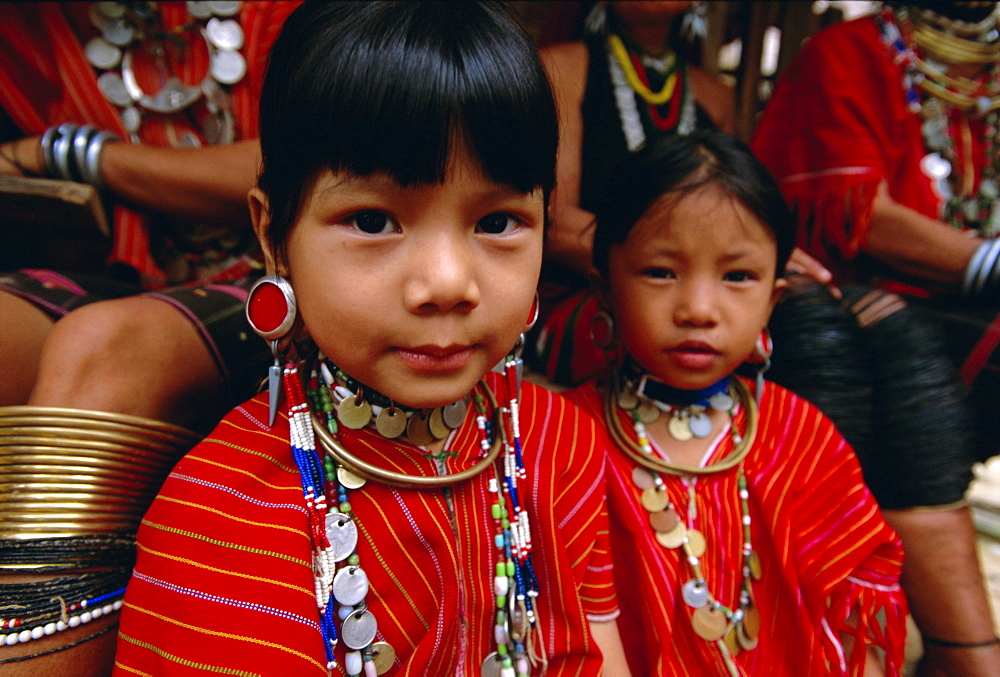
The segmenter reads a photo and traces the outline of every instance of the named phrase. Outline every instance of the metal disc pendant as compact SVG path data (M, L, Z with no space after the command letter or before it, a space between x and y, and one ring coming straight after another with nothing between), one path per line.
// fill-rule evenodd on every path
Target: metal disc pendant
M709 398L709 404L714 410L721 411L727 411L733 408L735 404L733 397L726 392L719 392Z
M447 437L451 430L444 422L442 409L438 407L433 409L428 421L428 428L436 440L441 440Z
M502 673L502 657L496 652L492 652L486 656L482 664L480 673L482 677L500 677Z
M762 575L762 568L760 559L758 553L752 550L748 558L748 565L751 577L755 580L760 580Z
M392 405L383 409L376 418L376 429L382 436L391 439L399 437L406 430L407 418L404 412L396 406Z
M117 72L109 71L102 74L98 79L98 86L102 93L108 101L121 108L127 107L131 103L131 99L120 76Z
M680 523L680 519L677 513L672 509L668 509L650 514L650 522L655 532L670 532Z
M737 641L742 649L749 651L755 649L758 643L757 639L749 636L742 622L736 624L735 633Z
M679 522L670 532L656 532L655 536L658 542L664 547L671 549L675 549L682 546L685 542L687 529L683 523Z
M700 558L706 552L706 540L702 533L696 529L687 529L687 548L690 555Z
M465 419L468 408L468 404L467 400L463 398L442 408L442 414L445 424L452 429L456 429L460 427Z
M703 607L709 602L709 592L705 581L692 579L686 582L682 587L682 596L686 604L693 608L698 608Z
M335 598L342 606L354 606L364 601L369 589L369 580L363 569L359 566L347 566L340 569L334 577L333 584L333 593Z
M656 421L660 415L660 411L656 406L649 402L642 402L638 405L637 412L640 419L644 424L650 424Z
M121 61L122 57L122 52L120 48L112 44L102 37L95 37L87 43L84 49L85 54L88 61L93 66L102 70L106 70L117 67Z
M364 648L371 644L377 633L377 622L375 616L367 610L352 612L343 622L341 629L341 638L345 645L352 649L359 650Z
M706 438L712 433L712 423L710 418L703 412L698 412L690 416L688 420L688 424L691 434L697 438Z
M209 42L215 47L221 50L238 50L243 47L245 37L241 27L237 21L230 19L222 20L216 17L214 17L207 22L204 32Z
M756 640L759 636L761 625L761 618L760 613L757 607L753 605L743 607L744 616L741 622L742 627L748 638Z
M425 446L432 443L434 439L429 429L429 417L422 411L415 411L409 417L406 430L407 437L412 444L419 446Z
M361 429L368 425L371 420L372 412L370 404L364 400L360 400L356 394L342 400L337 408L337 418L340 423L346 427L352 429Z
M380 641L372 644L371 649L373 663L377 674L384 674L392 668L395 662L396 653L393 647L387 642Z
M691 439L693 435L686 416L673 415L670 419L667 426L669 434L676 440L683 442Z
M669 504L669 498L665 490L659 487L653 486L643 491L641 497L641 501L644 507L651 513L659 512L667 508Z
M247 71L247 66L245 61L240 52L228 50L218 50L212 56L210 62L210 71L213 78L220 83L228 85L233 85L240 81L245 75Z
M638 398L632 391L624 390L618 393L618 402L619 406L625 409L630 410L636 407L639 402Z
M948 178L952 172L952 165L949 161L936 152L932 152L924 156L920 161L919 165L923 174L933 180L939 181Z
M338 562L344 560L354 552L358 539L357 527L349 516L342 513L328 513L325 520L327 536L333 550L334 561Z
M530 625L523 602L518 602L515 596L511 595L511 600L510 607L508 611L510 620L510 628L511 638L516 642L523 641L530 629Z
M693 628L696 634L707 641L715 641L723 638L726 632L729 622L721 608L710 605L706 605L696 609L693 614L691 620Z
M367 482L365 478L358 475L343 466L337 467L337 479L341 486L347 489L354 490L362 488Z
M726 633L723 639L732 656L735 657L741 653L741 648L737 638L735 626L732 626Z
M645 490L655 486L655 482L653 476L650 471L642 466L637 466L633 469L632 476L634 484L641 490Z

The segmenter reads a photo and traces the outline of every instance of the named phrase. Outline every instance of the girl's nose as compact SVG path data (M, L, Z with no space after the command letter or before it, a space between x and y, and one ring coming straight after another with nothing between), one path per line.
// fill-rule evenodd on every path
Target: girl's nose
M442 233L434 236L421 238L408 253L406 265L410 271L404 294L404 301L409 311L419 314L457 310L468 311L476 307L480 301L480 290L478 285L473 254L473 245L463 233Z
M680 285L678 292L678 300L675 306L675 323L681 326L714 326L718 320L718 311L714 289L714 285L707 281L691 280Z

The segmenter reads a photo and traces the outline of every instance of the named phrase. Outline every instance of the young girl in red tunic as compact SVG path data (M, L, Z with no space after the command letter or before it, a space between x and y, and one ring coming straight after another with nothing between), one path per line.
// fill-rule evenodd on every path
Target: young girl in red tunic
M531 42L501 8L481 3L314 3L307 3L290 16L273 50L261 103L263 171L249 201L270 273L249 295L247 318L276 352L267 392L232 411L215 431L178 464L139 529L139 558L125 600L117 659L117 674L394 675L600 675L623 673L607 541L601 429L595 422L550 392L520 382L516 347L531 319L542 248L546 204L553 184L557 131L552 97Z
M763 351L769 314L787 282L780 277L793 243L792 222L775 182L739 141L713 131L655 142L626 162L609 187L607 201L597 215L595 258L605 310L593 327L595 340L617 358L611 381L584 384L568 396L605 422L616 444L609 462L609 513L622 638L633 675L789 675L898 674L901 668L906 606L899 585L902 549L865 486L855 456L829 420L807 402L768 381L744 379L734 373L754 350Z

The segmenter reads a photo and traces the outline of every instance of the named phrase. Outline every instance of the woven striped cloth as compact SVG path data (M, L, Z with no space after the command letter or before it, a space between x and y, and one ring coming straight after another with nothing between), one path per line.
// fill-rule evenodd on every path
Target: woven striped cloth
M230 413L217 429L178 464L140 526L136 572L126 594L115 674L326 675L314 593L307 522L299 477L288 443L288 422L283 416L268 430L266 397L256 397ZM398 489L371 482L348 496L360 524L358 554L372 585L366 600L378 623L378 639L391 643L397 655L393 675L479 675L482 661L494 648L493 574L496 558L486 474L454 487L455 529L450 522L443 491ZM535 569L542 589L538 601L542 642L534 652L548 656L548 675L599 675L601 658L587 631L587 620L610 620L617 614L609 552L603 471L607 444L601 426L553 393L524 382L521 403L521 430L528 481L518 489L531 514ZM434 474L433 463L420 449L364 431L344 431L344 445L360 458L410 474ZM468 466L480 452L474 418L470 413L451 444L455 455L444 460L449 473ZM488 375L496 392L497 374Z
M882 518L875 501L864 485L855 455L829 420L810 404L781 387L765 381L756 438L742 465L749 491L752 543L761 560L763 575L751 585L762 619L758 647L739 653L735 661L744 675L844 675L848 668L838 638L848 614L854 611L866 640L888 650L890 676L901 669L907 604L898 583L903 554L898 538ZM633 675L728 675L718 647L695 634L691 622L692 610L682 599L681 586L691 578L680 550L668 550L658 543L632 476L636 464L623 453L613 453L608 462L608 492L621 633ZM730 609L738 608L742 577L743 534L737 468L697 478L694 484L697 517L692 525L706 537L707 549L700 563L712 595ZM592 381L567 393L567 398L595 415L603 415L603 398ZM688 515L689 489L679 477L663 475L670 498L680 515ZM707 464L723 459L734 447L730 436L724 433L706 459ZM740 409L734 420L738 430L745 430L745 410ZM631 417L619 408L625 430L631 430Z

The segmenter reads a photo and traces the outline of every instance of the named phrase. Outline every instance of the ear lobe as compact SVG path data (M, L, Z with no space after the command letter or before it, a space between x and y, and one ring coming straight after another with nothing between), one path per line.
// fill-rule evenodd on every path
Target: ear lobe
M782 277L775 279L774 287L771 294L770 303L770 311L772 311L783 292L788 288L788 280Z
M253 187L248 193L247 199L253 228L261 248L264 257L267 273L272 274L283 274L279 268L275 251L267 235L270 223L270 215L269 204L266 194L257 187Z

